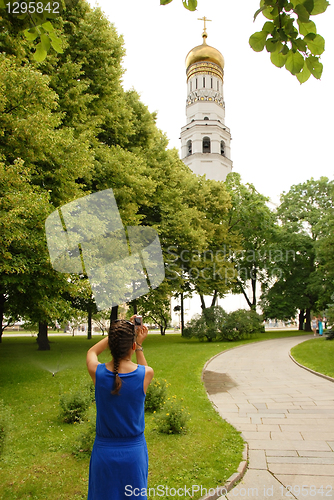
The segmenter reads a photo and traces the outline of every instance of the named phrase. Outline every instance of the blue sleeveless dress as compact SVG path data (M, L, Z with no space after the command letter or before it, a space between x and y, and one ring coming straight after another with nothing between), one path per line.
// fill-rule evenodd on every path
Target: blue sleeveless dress
M145 394L143 388L145 373L145 366L138 365L136 370L130 373L119 374L122 380L122 386L118 395L110 394L114 387L115 375L106 368L105 364L98 364L96 372L95 396L97 409L96 428L96 436L90 460L89 473L88 500L126 500L132 494L143 500L148 500L146 495L148 471L148 455L144 432L145 425L144 416L144 408Z

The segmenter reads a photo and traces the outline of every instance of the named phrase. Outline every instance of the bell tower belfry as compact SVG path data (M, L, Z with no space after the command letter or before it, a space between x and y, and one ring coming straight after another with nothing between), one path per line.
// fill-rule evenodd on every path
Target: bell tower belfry
M204 175L208 178L218 181L225 181L227 174L232 171L231 151L230 146L231 136L229 128L225 126L225 106L223 94L224 58L220 52L206 43L207 34L206 29L206 23L208 21L205 17L199 20L204 20L203 43L190 51L186 58L187 90L186 115L187 123L181 130L181 157L185 164L197 175Z

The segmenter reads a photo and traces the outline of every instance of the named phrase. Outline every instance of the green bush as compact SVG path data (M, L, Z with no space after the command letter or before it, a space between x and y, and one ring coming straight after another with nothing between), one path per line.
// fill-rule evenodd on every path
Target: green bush
M68 423L77 423L82 421L85 415L88 408L92 401L92 395L90 385L80 389L75 390L77 391L71 391L63 393L60 397L59 403L60 405L60 417L63 422Z
M256 311L250 310L239 309L228 314L217 336L217 340L227 340L231 341L244 339L255 333L260 333L265 332L262 317Z
M189 415L186 409L179 404L174 397L172 400L165 403L163 409L161 413L157 418L157 428L159 432L167 434L180 434L186 432L186 425L189 418Z
M2 400L0 400L0 456L3 454L5 443L8 437L9 426L10 420L9 414L9 410Z
M149 386L147 390L145 401L145 411L150 412L159 411L162 407L166 398L167 394L167 386L166 381L160 381L155 378Z
M254 311L241 309L227 314L220 306L215 306L204 310L201 316L197 315L186 325L183 334L186 337L195 337L201 340L207 339L209 342L215 340L227 340L232 341L245 339L250 335L256 333L264 332L263 318Z
M79 457L85 457L90 456L92 451L96 433L96 428L95 423L89 422L84 424L85 427L79 435L75 444L73 448L73 454Z
M191 319L191 320L186 326L183 332L183 336L188 337L195 337L201 340L206 340L210 342L216 339L221 330L222 326L226 320L227 314L220 305L203 310L202 315L197 315Z

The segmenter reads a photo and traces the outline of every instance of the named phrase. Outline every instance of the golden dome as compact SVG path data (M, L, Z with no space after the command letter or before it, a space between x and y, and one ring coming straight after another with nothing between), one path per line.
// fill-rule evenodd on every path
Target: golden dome
M191 50L188 54L186 58L186 67L187 71L192 64L200 62L211 62L217 64L223 71L224 67L224 59L221 53L216 49L206 44L206 39L207 35L203 32L203 41L202 45L197 46Z

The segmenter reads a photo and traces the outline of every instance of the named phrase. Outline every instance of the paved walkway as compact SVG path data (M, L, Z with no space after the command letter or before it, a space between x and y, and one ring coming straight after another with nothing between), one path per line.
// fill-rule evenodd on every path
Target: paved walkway
M289 357L289 352L292 347L311 337L303 336L266 341L245 346L228 351L217 356L207 365L203 380L211 393L209 397L222 417L240 431L249 448L249 466L244 478L222 499L249 498L280 500L287 498L318 500L334 499L334 383L313 374L296 365Z

